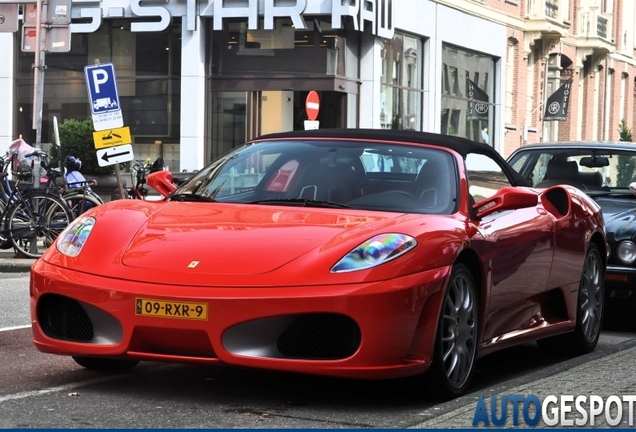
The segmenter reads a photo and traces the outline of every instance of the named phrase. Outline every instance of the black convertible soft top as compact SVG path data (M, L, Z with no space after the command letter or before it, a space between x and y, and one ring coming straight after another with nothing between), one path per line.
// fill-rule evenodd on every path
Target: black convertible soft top
M503 168L516 185L529 186L526 180L510 167L502 156L493 148L486 144L480 143L461 137L409 130L379 129L335 129L304 130L269 134L261 136L250 141L251 142L275 139L297 139L312 138L382 140L398 142L435 145L453 150L465 158L467 154L472 153L484 154L498 161Z

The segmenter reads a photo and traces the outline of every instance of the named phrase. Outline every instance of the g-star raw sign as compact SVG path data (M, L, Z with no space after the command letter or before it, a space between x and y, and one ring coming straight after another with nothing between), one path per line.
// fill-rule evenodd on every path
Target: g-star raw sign
M157 32L165 30L170 24L173 17L184 17L186 30L192 31L196 30L197 17L213 17L213 30L223 30L223 18L231 19L242 18L247 19L248 30L259 30L259 17L263 17L263 30L275 29L275 18L290 18L297 29L306 29L305 16L330 15L332 28L337 29L343 28L345 20L351 20L356 31L367 31L380 37L389 39L393 37L393 0L324 0L288 0L284 2L277 0L210 0L198 2L194 0L179 1L175 0L129 0L129 6L113 0L73 0L72 17L83 22L79 23L71 23L71 32L76 33L89 33L97 31L101 24L103 18L149 18L148 21L136 21L131 23L131 32Z

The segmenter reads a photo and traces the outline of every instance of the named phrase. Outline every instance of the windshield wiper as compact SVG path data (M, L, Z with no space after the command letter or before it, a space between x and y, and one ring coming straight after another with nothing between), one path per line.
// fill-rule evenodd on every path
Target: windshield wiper
M179 193L180 194L170 195L170 199L174 201L181 201L202 202L218 202L210 197L197 194L193 194Z
M255 201L249 204L264 204L287 205L293 205L291 206L299 205L309 207L341 208L352 208L349 206L344 204L328 201L313 200L304 198L292 198L288 199L271 199Z
M622 192L618 191L585 191L589 196L594 198L599 197L605 197L628 198L635 198L635 195L630 191L626 191Z

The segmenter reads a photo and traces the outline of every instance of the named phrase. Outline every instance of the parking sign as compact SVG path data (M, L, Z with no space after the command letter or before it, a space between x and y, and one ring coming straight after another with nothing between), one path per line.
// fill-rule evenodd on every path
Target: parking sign
M85 73L90 106L93 117L95 130L102 130L123 127L123 121L117 88L114 66L112 63L85 66Z
M85 66L85 72L92 114L97 114L120 110L114 67L112 63L89 66Z

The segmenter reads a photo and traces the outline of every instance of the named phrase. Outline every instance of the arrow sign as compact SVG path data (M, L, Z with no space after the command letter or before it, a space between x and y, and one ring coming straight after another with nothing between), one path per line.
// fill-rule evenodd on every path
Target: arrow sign
M105 148L97 151L98 164L102 167L130 161L134 160L132 145L128 144L118 146Z

